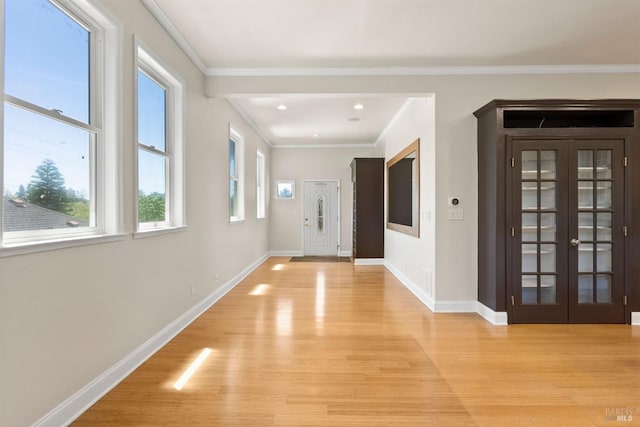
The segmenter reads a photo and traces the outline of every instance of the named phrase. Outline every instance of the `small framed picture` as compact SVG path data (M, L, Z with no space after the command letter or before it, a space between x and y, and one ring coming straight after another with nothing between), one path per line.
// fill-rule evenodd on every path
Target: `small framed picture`
M275 199L295 199L295 180L275 180Z

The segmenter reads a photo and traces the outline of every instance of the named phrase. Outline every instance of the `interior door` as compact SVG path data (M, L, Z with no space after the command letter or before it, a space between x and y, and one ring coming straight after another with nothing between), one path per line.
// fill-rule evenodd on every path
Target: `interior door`
M304 254L314 256L330 255L333 256L339 255L338 240L339 225L338 196L338 182L334 181L304 181Z
M511 242L509 255L511 302L510 323L624 323L624 193L624 140L523 140L513 139L511 143L513 158L511 172Z

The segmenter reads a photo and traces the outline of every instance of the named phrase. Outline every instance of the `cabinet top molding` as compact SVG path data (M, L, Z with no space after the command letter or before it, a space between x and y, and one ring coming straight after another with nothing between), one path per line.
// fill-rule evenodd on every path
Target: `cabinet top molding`
M605 99L587 100L565 99L545 99L523 100L514 100L494 99L477 110L473 113L477 118L494 109L502 109L506 108L515 109L569 109L619 109L623 108L628 109L640 109L640 99Z

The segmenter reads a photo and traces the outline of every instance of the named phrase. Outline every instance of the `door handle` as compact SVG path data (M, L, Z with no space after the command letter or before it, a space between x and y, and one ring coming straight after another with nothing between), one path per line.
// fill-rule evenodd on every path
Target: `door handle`
M581 243L582 242L578 239L573 238L570 240L570 244L575 247L578 247Z

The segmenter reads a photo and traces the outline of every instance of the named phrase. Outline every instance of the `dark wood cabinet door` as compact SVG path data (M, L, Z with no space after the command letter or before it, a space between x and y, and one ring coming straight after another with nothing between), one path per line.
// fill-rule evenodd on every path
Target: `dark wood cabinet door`
M508 259L510 296L510 322L518 323L624 323L624 235L624 140L561 139L511 139L512 162L510 184L510 207L509 218L511 237Z

